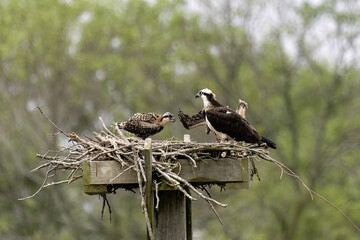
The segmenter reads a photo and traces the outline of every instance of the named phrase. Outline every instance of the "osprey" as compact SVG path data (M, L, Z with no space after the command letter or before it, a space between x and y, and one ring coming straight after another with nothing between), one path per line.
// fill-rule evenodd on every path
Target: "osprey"
M236 141L244 141L250 143L266 143L270 147L276 149L276 144L271 140L264 137L260 135L252 125L243 117L241 115L230 108L219 103L215 98L215 94L211 90L206 88L202 90L196 94L195 98L201 97L203 101L204 105L203 113L207 126L220 138L220 142L224 142L233 139Z
M204 109L203 109L198 113L192 116L190 116L184 113L179 109L178 114L178 116L181 122L185 128L189 130L196 127L204 125L206 125L206 122L204 116ZM248 106L247 102L243 101L244 100L239 99L238 107L236 111L236 113L240 114L243 118L245 118L245 114L248 107ZM217 141L220 142L221 140L221 136L215 133ZM207 126L207 134L209 134L211 130Z
M117 123L118 127L127 131L133 133L138 137L144 139L148 137L158 133L163 130L164 126L169 122L175 122L175 116L169 112L167 112L162 115L155 113L137 113L130 117L128 121L119 123Z

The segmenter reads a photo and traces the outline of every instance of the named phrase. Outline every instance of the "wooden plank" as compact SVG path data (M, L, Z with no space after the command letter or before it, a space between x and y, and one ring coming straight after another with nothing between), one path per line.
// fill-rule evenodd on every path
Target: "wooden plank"
M158 211L155 211L155 226L154 231L156 240L170 240L168 239L184 240L186 239L185 222L185 198L183 193L177 190L175 191L159 191L158 195L160 199Z
M181 164L181 171L179 175L181 177L192 183L208 183L206 182L215 183L222 183L231 182L242 181L247 178L241 174L245 173L241 165L241 160L237 159L226 158L217 160L208 159L197 162L197 168L193 168L189 161L185 159L180 159L179 161Z
M129 170L125 172L120 176L114 180L115 181L110 182L111 179L115 178L118 174L124 170L118 162L114 161L92 161L88 164L90 164L89 171L89 184L117 184L121 183L125 184L128 183L137 184L138 182L136 172L133 170Z
M239 159L226 158L217 160L208 159L197 162L197 168L193 168L187 159L178 159L182 167L179 176L192 183L225 183L249 181L249 168L248 159ZM120 172L124 170L118 162L114 161L92 161L89 165L89 185L114 184L137 184L137 177L135 171L129 170L111 182L109 181L117 176Z
M146 178L145 187L145 198L149 219L153 230L154 228L153 220L154 202L153 204L154 193L152 190L152 159L151 142L151 138L146 138L145 141L144 145L144 149L145 167L145 174ZM150 239L149 234L148 235L148 239Z
M240 164L241 168L242 182L236 183L227 183L226 185L226 189L232 190L233 189L249 189L251 181L250 180L250 167L249 160L248 158L247 158L240 159L241 163Z
M105 194L111 193L108 190L107 185L85 185L84 184L83 189L86 194L92 195Z
M84 192L90 195L99 194L105 194L109 193L107 186L108 185L90 185L90 166L89 162L86 162L82 164L83 172L83 184Z
M85 162L82 164L83 176L83 184L86 185L90 185L90 164L89 162Z
M244 159L240 159L240 167L242 168L240 168L242 179L242 181L247 182L245 181L250 181L250 166L249 161L251 161L247 158L242 158Z

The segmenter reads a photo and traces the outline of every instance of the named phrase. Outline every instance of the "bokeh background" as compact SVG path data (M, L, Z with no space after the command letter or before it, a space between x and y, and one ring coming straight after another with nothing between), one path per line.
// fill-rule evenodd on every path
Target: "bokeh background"
M150 1L22 0L0 0L0 239L145 239L146 231L138 194L122 191L109 197L113 212L111 224L107 211L102 221L100 217L102 201L99 197L83 194L81 180L69 185L65 184L45 189L32 199L20 202L16 199L33 194L43 182L44 173L29 173L40 161L34 156L67 142L63 136L48 136L55 131L35 107L40 106L47 116L67 132L74 131L81 135L101 130L100 115L109 126L115 121L123 121L136 112L177 112L179 107L186 113L195 114L202 108L202 102L193 98L197 91L206 87L212 89L223 104L236 108L239 97L249 103L247 118L261 133L277 142L278 149L270 154L291 168L314 190L326 197L347 214L356 224L360 226L360 166L359 161L360 147L360 64L360 3L354 0L326 0L308 1L302 0L182 1L154 0ZM193 221L194 239L359 239L359 233L337 212L318 198L311 200L308 193L294 179L284 176L280 181L280 170L267 162L257 162L261 178L260 182L255 179L249 190L230 190L220 193L216 186L210 190L213 197L228 204L227 209L218 209L225 225L221 226L207 204L201 201L194 203ZM166 127L155 139L180 138L187 132L197 141L215 141L204 129L186 131L178 121Z

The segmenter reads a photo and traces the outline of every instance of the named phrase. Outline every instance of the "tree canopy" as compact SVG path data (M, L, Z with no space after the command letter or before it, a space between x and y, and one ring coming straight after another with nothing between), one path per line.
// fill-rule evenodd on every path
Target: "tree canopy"
M55 131L35 108L40 106L50 119L67 131L75 131L84 134L100 129L99 115L110 125L115 121L123 121L136 112L171 112L176 114L179 108L190 114L196 114L202 107L202 102L193 100L196 92L205 87L212 89L223 104L235 108L240 97L249 103L247 118L261 133L277 142L279 148L271 155L290 167L313 189L326 197L360 225L359 179L360 126L359 38L360 4L352 0L326 0L313 3L306 1L206 1L193 2L160 0L154 1L80 1L62 0L13 1L0 0L0 158L0 200L1 204L0 239L144 239L146 232L138 195L121 191L109 198L114 210L111 223L100 219L101 202L97 197L84 195L80 182L46 189L35 198L24 201L16 199L32 194L42 184L42 177L29 171L37 165L36 153L56 148L68 140L47 135ZM206 204L195 202L194 227L195 239L358 239L358 233L335 211L319 199L312 200L297 182L289 178L279 179L280 173L276 167L259 162L257 166L263 180L253 182L249 190L220 192L212 188L212 194L228 204L228 208L219 210L225 225L221 227ZM155 139L165 139L173 136L181 138L184 133L190 133L196 141L214 141L214 136L206 135L204 129L196 129L189 132L177 122L157 135Z

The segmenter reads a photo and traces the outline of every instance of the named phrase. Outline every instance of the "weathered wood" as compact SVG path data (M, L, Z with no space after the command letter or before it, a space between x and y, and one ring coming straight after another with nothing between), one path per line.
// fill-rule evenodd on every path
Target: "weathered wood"
M186 197L185 200L185 212L186 216L185 218L186 224L185 222L186 232L186 239L188 240L192 240L192 200ZM186 187L185 189L190 196L191 194L189 187Z
M217 160L210 159L206 159L197 162L197 168L193 168L187 159L179 159L181 166L181 171L178 176L192 183L224 183L249 182L249 168L248 159L239 159L225 158ZM136 184L137 182L136 172L131 169L125 172L111 182L109 181L112 179L124 170L118 162L114 161L93 161L89 163L89 178L88 185L115 184Z
M250 180L250 167L249 160L248 158L247 158L240 159L241 163L240 163L242 175L243 176L242 181L243 182L235 183L227 183L226 186L227 189L249 189L251 181Z
M191 138L190 134L184 134L184 142L191 142Z
M176 190L177 191L159 191L159 199L160 197L159 208L155 213L155 239L160 240L170 240L168 239L184 240L186 239L185 220L185 198L184 194L180 191Z
M149 219L152 227L154 230L153 225L154 227L153 221L154 201L154 193L152 190L152 159L151 142L151 138L147 138L145 139L144 148L145 168L145 174L146 178L145 187L145 197L148 213ZM149 236L148 239L150 239Z
M152 164L154 164L151 148L151 139L147 138L145 142L143 154L145 162L145 174L143 176L145 184L145 199L147 211L147 219L149 219L156 240L175 239L183 239L192 240L192 201L185 197L184 193L165 184L158 185L159 206L158 211L154 211L154 192L155 188L152 183L153 171ZM250 166L248 158L239 159L231 158L225 158L226 153L224 157L217 160L211 159L204 159L196 162L197 167L195 169L188 159L177 159L182 167L174 170L180 177L193 184L226 184L227 189L249 188L250 180ZM90 194L97 194L108 193L108 186L115 185L119 187L130 188L138 187L138 179L136 171L130 167L122 167L117 161L92 161L83 163L83 170L84 192ZM184 135L184 142L191 142L190 135ZM189 188L185 186L185 190L191 195Z
M189 198L185 198L185 221L186 235L186 239L188 240L192 240L192 202ZM184 142L191 142L191 138L190 134L185 134L184 137ZM190 196L191 194L189 187L186 187L185 189Z
M88 162L86 162L82 164L83 172L83 184L84 192L90 195L99 194L104 194L109 193L107 187L107 185L90 185L90 163Z

